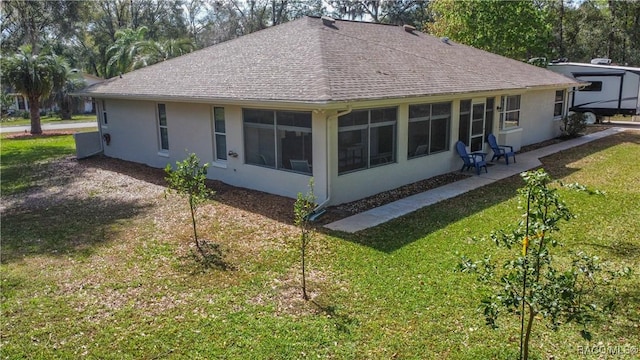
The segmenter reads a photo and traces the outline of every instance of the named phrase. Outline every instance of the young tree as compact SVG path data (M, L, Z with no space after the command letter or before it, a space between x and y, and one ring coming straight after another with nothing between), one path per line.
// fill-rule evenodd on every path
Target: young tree
M313 179L311 179L309 183L309 189L307 194L298 193L296 201L294 205L294 222L300 231L301 266L302 276L302 295L304 300L309 300L306 290L306 253L307 247L311 239L312 230L309 222L309 218L316 206L316 198L314 194L313 185L314 187Z
M175 191L179 195L187 196L190 207L194 238L195 245L202 256L206 257L205 252L198 238L196 223L196 214L197 206L216 193L205 186L207 170L209 164L207 163L200 165L200 159L192 152L186 159L180 162L176 162L176 168L175 170L168 164L165 169L167 176L165 179L169 185L167 192Z
M586 326L581 332L584 338L591 339L586 327L598 307L591 293L599 280L608 280L596 276L600 269L598 258L589 256L582 252L574 252L572 261L567 265L556 265L550 250L559 244L553 234L560 230L559 226L562 221L568 221L574 217L572 213L561 199L556 189L550 186L552 182L550 176L542 169L521 174L527 185L519 190L521 206L525 211L522 221L511 231L501 231L491 234L491 239L497 246L520 249L521 253L514 259L506 261L500 266L494 263L488 254L483 260L475 262L463 256L458 271L478 274L478 280L493 290L493 294L483 299L481 304L487 324L493 327L498 327L496 321L501 308L506 308L507 312L518 314L521 320L520 335L520 359L528 359L531 334L534 322L538 318L545 318L549 320L553 329L557 329L561 324L573 322ZM583 186L572 184L570 188L587 191Z
M64 63L53 54L34 54L30 45L24 45L17 53L12 56L2 59L2 81L9 84L29 101L31 124L31 134L42 134L40 118L40 102L45 99L54 91L62 86L66 80L67 68Z

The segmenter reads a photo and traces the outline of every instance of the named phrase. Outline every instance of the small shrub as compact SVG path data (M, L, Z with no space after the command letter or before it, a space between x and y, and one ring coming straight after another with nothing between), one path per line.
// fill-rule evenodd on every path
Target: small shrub
M583 113L579 112L573 112L571 115L565 116L562 120L562 125L560 129L562 132L562 137L569 138L574 138L578 136L586 129L587 125L586 120Z
M20 117L24 119L29 119L30 117L30 113L27 111L21 111L20 113Z

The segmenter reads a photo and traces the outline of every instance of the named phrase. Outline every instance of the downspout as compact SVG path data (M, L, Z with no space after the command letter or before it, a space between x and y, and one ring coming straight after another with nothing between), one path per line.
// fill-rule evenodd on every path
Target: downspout
M315 207L312 214L318 214L319 217L319 213L326 205L331 199L331 185L330 187L331 179L331 173L330 175L331 165L330 161L332 156L329 156L330 142L329 125L330 121L335 120L342 116L346 115L352 112L352 108L351 105L348 105L346 110L342 112L339 112L334 115L327 116L326 123L326 146L325 148L327 153L326 170L327 177L326 182L326 191L327 197L325 201Z

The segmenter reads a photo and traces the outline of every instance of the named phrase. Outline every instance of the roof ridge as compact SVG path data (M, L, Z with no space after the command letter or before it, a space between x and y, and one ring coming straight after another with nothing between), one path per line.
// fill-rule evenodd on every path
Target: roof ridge
M322 88L327 100L333 100L333 92L331 87L331 83L329 79L329 73L327 55L326 47L323 40L322 31L323 30L321 27L317 27L314 32L319 49L320 55L321 74L320 79ZM316 17L306 16L308 20L308 24L313 24L312 19ZM320 17L316 18L320 20Z

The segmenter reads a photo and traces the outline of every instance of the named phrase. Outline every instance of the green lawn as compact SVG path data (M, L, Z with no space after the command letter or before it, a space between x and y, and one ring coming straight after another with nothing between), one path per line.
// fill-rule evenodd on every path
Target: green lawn
M86 115L73 115L71 120L63 120L56 116L41 116L41 124L52 123L57 123L62 124L66 123L83 122L96 122L96 114L90 114ZM3 118L0 122L0 127L22 126L26 126L30 125L30 119L26 119L15 117L9 117Z
M0 171L1 177L0 190L3 195L7 195L26 190L34 184L43 175L38 170L45 166L47 161L53 159L74 154L75 150L75 145L71 135L57 136L43 136L33 138L29 137L7 140L5 134L0 141Z
M252 224L250 215L228 216L229 208L213 201L204 217L203 235L223 244L234 270L193 271L197 267L181 256L189 238L189 224L185 216L182 227L163 227L162 218L179 217L178 213L149 208L100 203L98 195L49 209L2 214L1 311L1 357L45 359L55 358L138 359L178 358L191 359L299 359L303 358L370 359L517 359L519 321L514 317L504 316L497 331L486 327L478 306L483 293L472 276L453 272L461 253L476 259L496 248L492 244L470 240L520 220L515 191L524 183L515 176L355 235L319 231L312 242L308 262L313 302L303 303L296 289L299 259L291 227L266 218ZM565 247L555 249L561 258L577 248L599 256L612 268L627 266L637 270L632 277L619 280L614 286L598 289L601 300L613 300L614 308L591 325L593 344L628 351L620 359L638 358L629 352L640 348L640 229L640 132L626 132L545 158L544 165L554 178L586 184L607 192L605 197L560 190L578 219L564 225L559 235ZM19 174L5 178L5 170L24 162L36 162L70 153L71 137L35 140L26 147L13 140L2 141L2 189L12 193L28 187L23 179L38 171L38 167L29 167ZM579 353L589 344L579 336L580 328L570 324L555 332L538 323L533 335L532 350L535 359L596 359L601 357ZM494 259L504 259L508 252L494 252ZM157 199L157 204L166 204L171 200ZM278 236L281 226L289 229Z

